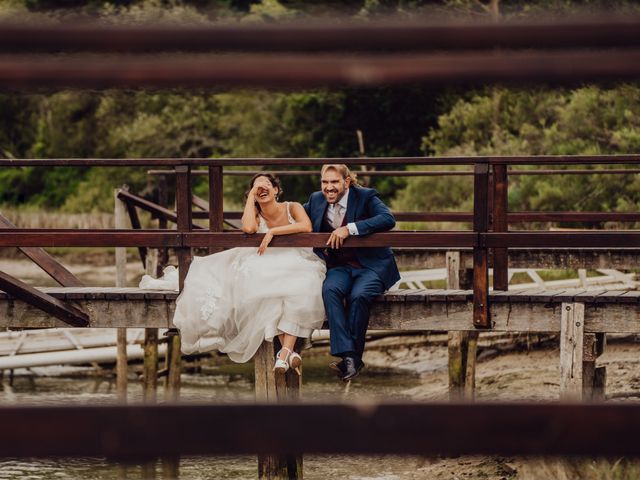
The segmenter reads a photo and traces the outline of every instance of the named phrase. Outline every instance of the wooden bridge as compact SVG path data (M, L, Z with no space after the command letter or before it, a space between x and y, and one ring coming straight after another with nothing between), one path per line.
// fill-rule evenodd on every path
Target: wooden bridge
M0 247L20 247L69 288L37 290L5 274L0 274L0 287L7 293L0 301L0 325L19 327L69 325L169 327L175 293L104 289L84 290L42 254L39 247L82 246L173 248L178 256L182 284L195 246L215 250L237 246L257 246L262 237L223 231L222 188L224 169L242 164L266 168L314 166L329 162L363 165L469 165L474 169L474 211L457 218L472 222L472 230L461 232L394 232L347 240L351 247L391 246L408 250L401 262L444 262L450 273L446 290L388 293L376 302L371 325L380 328L424 329L475 332L479 329L561 332L562 385L567 397L589 397L583 393L598 382L594 359L603 348L602 332L639 332L637 292L535 291L508 293L508 262L572 264L626 268L637 267L640 233L633 231L583 232L509 232L508 223L524 212L508 212L507 195L509 167L560 165L639 165L638 155L609 156L406 158L226 159L0 159L0 167L112 166L173 168L176 188L175 230L104 231L26 230L5 226L0 232ZM70 27L0 28L0 48L9 52L130 50L144 53L136 59L70 58L48 62L10 55L0 61L0 87L69 86L300 86L405 84L410 82L581 81L586 80L637 79L640 74L638 19L571 25L394 27L384 26L238 29L234 27L215 30L93 29ZM2 451L13 456L95 454L119 456L172 455L183 453L298 453L303 451L377 453L512 453L637 454L637 405L395 405L274 405L186 407L0 408ZM147 52L167 49L166 38L174 48L270 51L354 49L368 54L355 57L332 53L328 55L225 57L204 66L199 58L147 57ZM274 400L295 391L294 379L268 376L272 353L263 348L256 361L256 387L261 399ZM194 228L190 177L196 167L205 167L209 180L208 230ZM296 460L264 457L259 466L263 475L298 475ZM273 239L273 247L325 245L326 234L307 234ZM186 435L180 443L160 444L158 430L175 432L177 424ZM300 436L298 421L318 428L319 436ZM336 415L341 419L343 432L326 429ZM355 435L363 439L362 443L335 441ZM220 440L213 438L204 425L216 426ZM259 434L253 442L244 433L250 427ZM489 266L494 268L493 291L489 287ZM74 435L67 427L71 421L81 426ZM406 57L395 52L426 50ZM173 376L180 374L173 352ZM448 48L445 56L428 50ZM393 54L380 53L379 48L394 50ZM354 48L353 35L362 40Z
M190 263L193 248L208 248L212 251L238 246L257 246L263 236L223 230L222 185L225 167L249 164L265 167L312 165L327 162L347 162L374 166L404 163L419 165L474 165L474 194L473 231L397 231L347 239L348 245L364 247L385 245L394 247L401 264L422 267L444 265L448 272L448 290L423 290L387 293L375 303L370 328L474 332L478 329L527 332L561 332L564 339L572 322L581 326L571 336L579 335L582 341L562 343L574 353L560 352L570 362L562 369L578 367L573 360L577 354L593 364L594 359L580 350L583 344L594 345L596 333L638 331L637 309L638 299L634 291L607 292L580 290L508 292L508 262L535 267L573 267L590 268L614 265L628 269L637 266L640 247L640 233L634 231L508 232L508 165L545 165L557 163L582 165L640 163L640 156L619 156L409 158L327 159L162 159L126 160L114 159L18 160L4 161L6 165L72 166L109 165L173 166L176 183L176 212L121 190L116 196L130 216L132 227L139 227L135 207L154 211L162 222L175 221L178 230L123 230L103 231L27 230L8 227L0 231L0 245L27 248L54 246L133 246L141 248L173 248L178 255L181 285ZM11 296L1 303L0 326L44 327L60 325L60 321L77 326L170 328L175 292L82 288L36 290L2 274L0 283ZM191 194L191 169L203 165L208 167L210 194L205 206ZM328 234L300 234L273 239L272 248L292 246L324 246ZM193 221L193 202L208 210L209 228L196 227ZM575 385L582 384L582 375L565 374ZM489 267L493 267L493 291L489 287Z

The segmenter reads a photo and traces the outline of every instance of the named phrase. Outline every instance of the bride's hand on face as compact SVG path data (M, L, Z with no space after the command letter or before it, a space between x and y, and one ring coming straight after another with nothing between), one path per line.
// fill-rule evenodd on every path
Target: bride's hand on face
M258 249L258 253L259 255L263 255L274 236L270 229L269 229L265 235Z
M250 192L250 195L256 203L258 200L258 196L260 188L261 189L269 191L273 189L272 184L268 180L264 179L258 179L255 183Z

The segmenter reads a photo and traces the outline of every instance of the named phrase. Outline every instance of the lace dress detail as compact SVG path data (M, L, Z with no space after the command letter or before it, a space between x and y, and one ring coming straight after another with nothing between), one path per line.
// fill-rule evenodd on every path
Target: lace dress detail
M301 337L309 337L314 329L320 328L325 318L322 297L322 286L326 271L325 264L313 253L311 248L284 248L268 247L264 255L258 255L255 247L245 248L235 248L204 257L194 257L185 281L184 289L177 299L173 322L181 331L182 351L187 354L217 350L228 354L233 361L245 362L251 359L264 339L271 341L282 332ZM263 217L259 216L258 233L264 233L269 230ZM289 223L294 223L288 201L286 205Z

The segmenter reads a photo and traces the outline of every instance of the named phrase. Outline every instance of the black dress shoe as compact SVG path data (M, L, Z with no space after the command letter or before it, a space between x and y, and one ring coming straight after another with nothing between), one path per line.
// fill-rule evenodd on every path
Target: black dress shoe
M345 382L350 380L356 377L360 372L364 366L363 362L353 357L344 357L343 362L343 367L344 373L341 378Z

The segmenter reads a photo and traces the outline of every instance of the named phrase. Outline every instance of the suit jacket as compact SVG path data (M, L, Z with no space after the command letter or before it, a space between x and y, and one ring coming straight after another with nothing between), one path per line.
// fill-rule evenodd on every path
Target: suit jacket
M362 187L352 186L350 188L346 213L346 223L355 223L358 230L359 236L363 236L392 229L395 225L395 219L389 209L380 199L376 190ZM400 279L398 269L391 248L386 247L374 248L353 248L359 262L365 267L375 271L388 289ZM321 191L313 193L304 207L311 220L314 232L320 232L328 206L327 202ZM314 252L326 261L326 257L323 249L315 248Z

